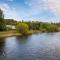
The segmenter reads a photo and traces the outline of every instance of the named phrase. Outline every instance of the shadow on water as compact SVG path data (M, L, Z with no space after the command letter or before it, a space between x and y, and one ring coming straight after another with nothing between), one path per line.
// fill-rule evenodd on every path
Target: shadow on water
M4 51L5 43L5 38L0 38L0 56L5 56L5 49Z
M23 37L17 36L16 39L18 42L18 43L22 44L26 44L28 41L28 36L21 36Z

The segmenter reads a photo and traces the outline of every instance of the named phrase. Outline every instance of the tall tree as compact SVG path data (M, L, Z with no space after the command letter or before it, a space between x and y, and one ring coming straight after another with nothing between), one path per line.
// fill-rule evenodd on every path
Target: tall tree
M0 8L0 19L4 19L4 15L2 10Z
M4 17L3 11L0 9L0 31L2 31L6 29Z

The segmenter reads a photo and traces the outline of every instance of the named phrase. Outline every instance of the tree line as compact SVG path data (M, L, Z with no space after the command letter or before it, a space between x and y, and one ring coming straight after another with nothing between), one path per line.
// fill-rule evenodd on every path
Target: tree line
M24 31L30 30L38 30L42 32L56 32L60 31L60 23L54 23L44 22L34 21L30 22L32 21L25 22L27 21L18 21L11 19L4 19L4 15L2 10L0 8L0 31L2 31L6 30L6 25L13 25L17 27L15 28L19 31L23 31L26 30ZM22 33L24 34L25 32Z

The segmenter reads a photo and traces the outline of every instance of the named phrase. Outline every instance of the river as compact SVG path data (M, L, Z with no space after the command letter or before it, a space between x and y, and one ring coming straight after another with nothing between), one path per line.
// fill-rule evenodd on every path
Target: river
M60 33L37 33L39 34L35 34L28 36L21 37L17 36L2 38L0 38L0 60L60 60Z

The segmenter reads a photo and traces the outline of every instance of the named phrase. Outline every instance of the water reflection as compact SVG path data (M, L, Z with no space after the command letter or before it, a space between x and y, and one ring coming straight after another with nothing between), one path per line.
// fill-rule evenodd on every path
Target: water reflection
M5 42L4 38L0 38L0 56L4 55L5 52L4 51Z
M40 34L35 34L28 36L21 37L17 36L19 37L14 36L14 37L0 38L0 50L2 51L0 55L0 60L59 60L60 58L60 33L38 33ZM3 51L5 55L4 57L3 55Z
M16 39L18 42L18 43L22 44L26 44L28 41L28 36L21 36L23 37L17 36Z

